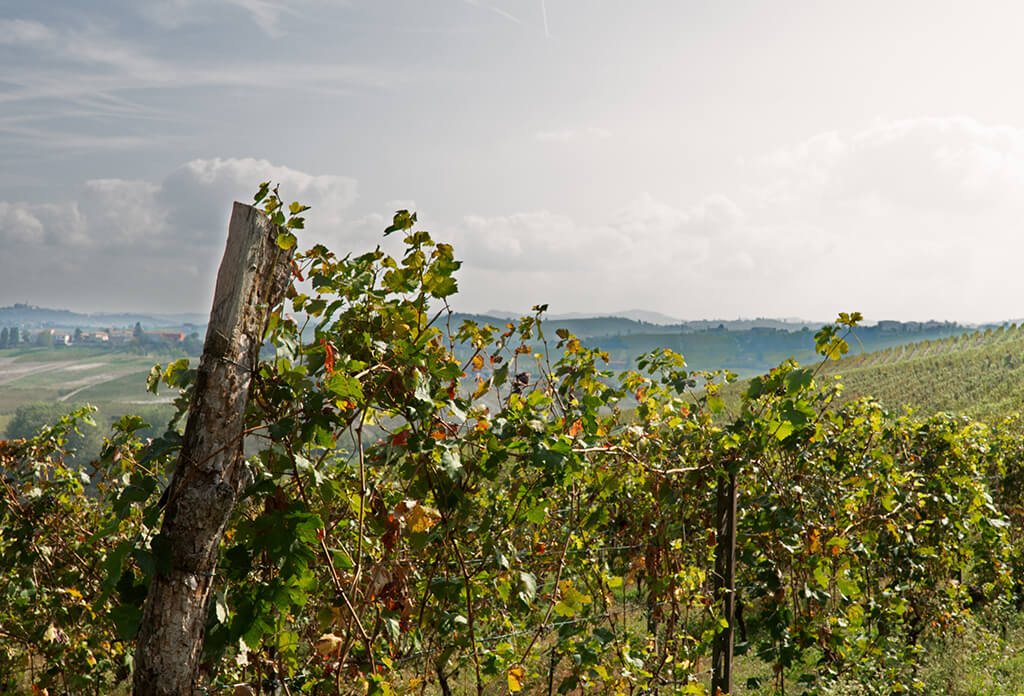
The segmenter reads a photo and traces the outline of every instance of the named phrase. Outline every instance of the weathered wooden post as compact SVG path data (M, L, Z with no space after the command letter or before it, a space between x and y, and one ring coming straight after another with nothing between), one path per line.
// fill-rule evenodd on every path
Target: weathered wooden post
M277 228L256 208L235 202L229 228L227 244L217 278L215 294L182 447L170 486L160 535L171 556L169 572L156 574L150 587L139 631L135 657L134 690L135 696L194 694L220 541L240 491L243 475L243 440L244 418L270 308L281 302L289 282L292 252L277 247Z
M728 471L719 475L716 502L716 548L714 585L716 601L720 603L723 617L729 624L716 635L713 646L711 696L732 693L733 682L732 677L735 624L735 567L737 492L735 464L730 462Z

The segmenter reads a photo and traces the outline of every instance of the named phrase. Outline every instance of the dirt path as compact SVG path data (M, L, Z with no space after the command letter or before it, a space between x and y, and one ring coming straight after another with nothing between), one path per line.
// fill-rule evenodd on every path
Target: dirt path
M44 363L24 363L16 362L16 358L0 358L0 387L27 376L66 368L68 366L76 363L64 363L60 362Z
M30 376L57 371L65 371L70 378L76 373L86 370L113 366L106 362L96 362L95 358L69 361L42 362L44 363L19 361L14 357L2 357L0 361L0 386L4 386ZM86 389L121 377L139 371L137 367L127 369L111 369L100 374L77 379L69 379L65 387L75 386L73 390L57 398L57 402L65 402Z
M138 372L137 370L127 370L129 371L112 372L94 376L77 382L80 386L72 391L57 398L57 402L65 402L74 396L83 391L94 386L131 374Z

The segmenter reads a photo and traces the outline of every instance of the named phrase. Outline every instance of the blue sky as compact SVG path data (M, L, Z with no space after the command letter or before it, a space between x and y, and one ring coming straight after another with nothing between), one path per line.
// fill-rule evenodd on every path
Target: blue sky
M1024 99L1017 87L1024 48L1019 39L1024 9L1012 2L729 2L562 0L291 0L60 1L0 3L0 304L24 302L82 310L207 311L232 200L247 200L261 180L279 180L284 196L313 205L304 242L324 241L339 252L372 249L395 208L413 207L434 236L453 242L464 263L456 309L521 311L544 301L556 312L608 312L640 307L682 318L793 316L825 319L841 311L861 310L869 318L987 320L1024 317L1021 226L1024 195Z

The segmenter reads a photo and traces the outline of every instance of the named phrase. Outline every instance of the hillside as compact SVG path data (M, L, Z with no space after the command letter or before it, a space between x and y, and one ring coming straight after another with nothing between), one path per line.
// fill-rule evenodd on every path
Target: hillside
M663 325L621 317L606 316L585 318L545 318L543 326L547 337L553 337L557 329L565 329L582 339L587 346L609 352L612 369L633 368L638 355L662 348L669 348L683 354L690 369L700 370L729 369L743 376L758 375L792 356L805 363L814 361L813 335L822 325L811 323L791 323L780 320L740 320L725 322L696 321L670 325ZM858 340L851 342L851 350L856 353L867 353L905 344L911 341L932 341L960 335L971 329L960 324L939 321L911 322L884 321L857 329ZM454 314L451 326L458 326L465 319L483 325L502 326L511 319L490 315Z
M871 394L889 408L913 407L926 415L942 411L961 414L987 421L996 421L1020 408L1024 400L1024 326L1010 326L913 343L867 354L853 356L825 366L824 375L841 375L845 388L844 401Z

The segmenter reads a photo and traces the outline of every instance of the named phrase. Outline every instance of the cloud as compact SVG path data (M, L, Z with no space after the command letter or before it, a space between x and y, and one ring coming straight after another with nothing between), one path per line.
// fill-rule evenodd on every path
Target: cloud
M170 0L157 4L141 3L137 10L147 19L162 27L173 29L186 24L208 21L217 9L227 7L243 11L250 20L271 38L279 38L287 33L282 21L285 16L303 17L303 13L296 8L330 4L336 5L345 4L335 0L327 4L321 0L308 0L304 2L293 0L286 2L278 0L181 0Z
M281 15L288 13L298 14L289 7L288 3L280 2L274 2L270 0L224 0L229 4L243 10L249 14L251 20L269 36L273 38L278 38L284 35L280 23Z
M495 14L507 20L516 24L522 24L522 20L510 13L496 6L480 2L480 0L464 0L465 4L489 10Z
M1013 266L1024 252L1019 232L1024 184L1024 130L959 117L911 119L878 123L852 132L823 132L763 157L733 195L712 195L688 206L642 193L601 220L584 221L553 211L465 217L456 229L456 252L466 259L463 303L487 296L476 309L509 305L515 309L550 300L562 311L638 305L679 316L799 315L824 319L841 311L862 310L871 318L921 316L984 319L1015 315L1009 298L1024 292L1024 278Z
M51 29L45 25L35 21L19 19L0 19L0 45L19 45L36 44L52 40L54 35Z
M929 317L991 319L1019 314L1007 298L1017 296L1023 284L1020 274L1009 269L1006 259L1019 259L1024 249L1018 230L1024 204L1019 193L1024 185L1024 130L963 117L932 117L879 122L857 130L823 132L766 155L747 173L752 175L741 201L745 212L738 240L753 262L746 284L760 287L753 301L764 304L763 313L792 313L787 307L804 306L803 314L824 317L841 310L859 309L872 318L919 316L929 306Z
M222 244L233 199L248 202L262 180L274 182L287 202L298 200L316 210L317 227L326 230L342 226L346 212L358 197L355 179L334 175L316 175L257 159L194 159L173 170L159 183L111 178L86 180L78 199L59 203L34 204L0 201L0 238L8 245L62 247L73 245L126 254L187 246L216 246Z
M24 202L0 201L0 245L8 252L13 252L20 248L54 246L59 244L69 248L84 246L88 244L87 223L76 202L32 204Z
M971 213L995 206L1022 204L1019 192L1024 184L1024 130L1006 126L988 125L967 117L909 119L883 123L852 133L827 132L817 135L789 148L782 149L765 158L766 169L775 180L770 196L774 200L803 206L809 204L858 206L865 214L908 209Z
M465 259L460 282L463 293L456 301L460 309L483 311L492 308L522 310L536 303L551 303L553 311L607 312L630 305L694 316L702 311L692 309L692 299L714 293L718 306L724 293L719 290L752 273L743 210L727 196L713 196L689 206L672 205L645 193L628 202L603 221L580 222L568 216L542 211L502 216L467 216L455 230L454 242L457 256Z
M196 118L187 105L202 87L274 90L333 96L343 95L356 88L374 89L415 79L409 71L336 61L327 63L304 62L273 55L238 53L234 60L219 58L213 61L201 53L168 53L164 42L146 44L133 40L128 33L109 29L110 22L71 26L18 19L0 21L0 45L6 70L0 90L0 105L9 114L0 125L0 137L35 150L62 149L140 149L165 146L182 137L176 124ZM293 13L292 5L264 0L221 0L220 6L240 6L269 28L277 26L281 13ZM191 0L178 0L167 14L187 16L197 9ZM152 99L153 91L178 92L174 100Z
M215 159L189 160L158 182L109 178L87 180L74 200L38 204L0 200L0 244L9 258L19 258L18 264L8 264L0 278L0 295L10 296L16 291L65 307L72 300L100 302L102 307L122 306L157 310L194 310L206 307L225 238L232 200L249 201L261 181L279 182L282 197L311 205L317 225L299 237L304 246L321 240L335 247L355 234L369 234L362 225L346 226L345 215L358 196L355 179L330 174L316 175L257 159ZM378 235L383 227L375 226L372 233Z
M272 164L268 161L250 158L236 159L216 159L192 160L168 174L156 196L164 208L170 212L182 232L195 241L222 233L224 226L211 230L210 220L222 220L225 225L230 211L224 202L234 200L251 201L256 188L262 181L270 181L279 185L280 195L288 202L294 200L313 206L319 229L334 229L340 227L346 211L357 199L357 185L355 179L333 175L313 175L291 168Z
M738 206L725 196L715 196L689 207L676 207L657 200L645 192L603 222L580 223L570 217L546 211L525 212L504 216L466 215L454 231L457 251L475 266L510 273L554 272L571 273L583 270L605 274L619 270L675 266L678 270L693 269L712 260L717 263L726 259L725 251L743 215Z
M129 254L143 249L147 250L160 249L169 232L168 211L158 204L157 196L161 186L144 181L132 181L116 179L96 179L85 182L84 205L87 211L89 238L92 244L105 250Z

